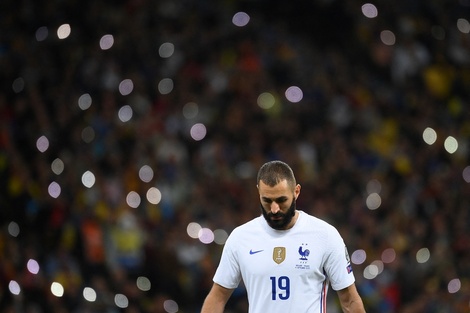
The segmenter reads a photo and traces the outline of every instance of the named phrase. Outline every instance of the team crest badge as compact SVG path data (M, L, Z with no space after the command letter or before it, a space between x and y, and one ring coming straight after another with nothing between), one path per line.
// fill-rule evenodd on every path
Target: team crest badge
M300 256L300 260L302 260L307 261L308 259L309 253L310 255L310 250L308 249L303 250L303 248L304 247L300 246L298 251L301 257Z
M286 248L284 247L275 247L273 250L273 260L278 264L282 263L285 259L286 255Z

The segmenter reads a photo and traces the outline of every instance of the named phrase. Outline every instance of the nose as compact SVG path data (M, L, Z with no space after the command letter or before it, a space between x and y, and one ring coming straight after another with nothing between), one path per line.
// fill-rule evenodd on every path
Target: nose
M273 201L270 206L271 213L273 214L277 214L280 210L279 204L274 201Z

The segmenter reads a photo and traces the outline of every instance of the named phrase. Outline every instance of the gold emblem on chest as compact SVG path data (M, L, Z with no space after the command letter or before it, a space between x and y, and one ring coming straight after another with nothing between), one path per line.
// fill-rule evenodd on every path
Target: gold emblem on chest
M278 264L282 263L285 259L286 255L286 248L284 247L275 247L273 250L273 260Z

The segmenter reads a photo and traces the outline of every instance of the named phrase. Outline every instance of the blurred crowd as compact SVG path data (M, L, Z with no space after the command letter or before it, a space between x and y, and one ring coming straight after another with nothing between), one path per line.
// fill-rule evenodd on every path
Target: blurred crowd
M147 0L60 1L4 0L0 1L0 312L197 312L210 287L223 245L214 242L207 244L188 236L187 227L191 221L211 230L230 230L260 213L255 180L258 167L268 160L281 159L292 166L303 189L297 207L334 224L343 236L351 254L361 250L367 257L353 266L358 286L368 312L457 313L470 311L470 63L470 1L375 1L379 15L366 17L359 1L319 0L313 1ZM247 312L242 285L228 304L227 312ZM284 93L291 86L299 86L303 98L298 102L289 102ZM236 12L246 12L250 19L245 26L235 26L232 20ZM151 187L159 188L161 199L157 204L147 201L146 194ZM434 128L438 138L431 145L422 139L425 128ZM443 144L450 135L458 141L458 150L450 154ZM190 133L196 123L204 124L206 132L201 140ZM103 35L113 35L114 43L108 50L99 46ZM120 93L120 83L127 79L134 83L131 94ZM97 179L92 186L85 186L81 179L87 170ZM118 111L126 106L132 109L130 121L119 119ZM71 34L60 40L56 29L69 23ZM174 52L164 57L158 50L165 43L173 44ZM372 192L380 197L380 204L373 208L366 202ZM140 205L129 206L129 192L141 195ZM89 108L79 107L79 98L86 94L92 99ZM272 106L262 106L260 94L273 95ZM51 291L51 284L58 281L64 290L61 297ZM139 174L144 166L152 169L151 179L143 179ZM330 312L338 311L334 293L329 294ZM374 261L379 271L372 278L365 275ZM47 149L38 148L39 137L47 138ZM83 292L86 287L96 292L95 301ZM171 81L171 88L162 90L162 82Z

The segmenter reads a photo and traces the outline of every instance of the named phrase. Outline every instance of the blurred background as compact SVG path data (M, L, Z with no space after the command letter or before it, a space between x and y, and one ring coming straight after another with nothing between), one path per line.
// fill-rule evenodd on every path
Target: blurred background
M292 165L303 191L296 206L337 226L348 247L358 287L368 312L440 313L470 312L470 0L403 1L277 0L157 0L50 0L1 0L0 13L0 312L130 312L155 313L198 312L210 286L226 238L234 227L260 214L255 180L258 167L268 160L280 159ZM240 285L229 302L226 312L246 312L245 290ZM329 292L329 312L339 312L335 292Z

